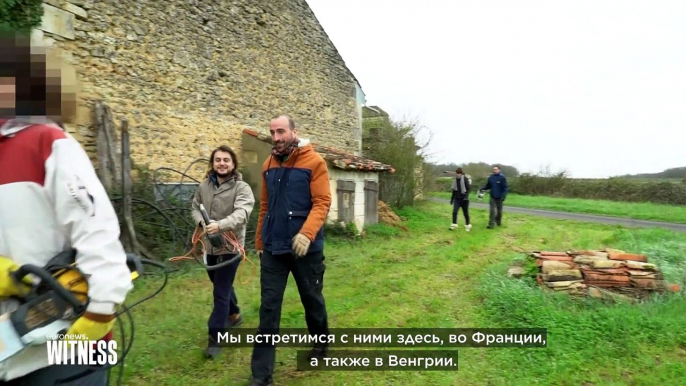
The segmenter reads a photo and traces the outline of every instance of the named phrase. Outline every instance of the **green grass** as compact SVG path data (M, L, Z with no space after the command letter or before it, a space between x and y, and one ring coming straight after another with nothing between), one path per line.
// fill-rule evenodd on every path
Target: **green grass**
M686 298L679 294L637 305L606 305L593 301L578 301L545 293L529 281L505 277L508 265L527 251L613 247L651 255L648 259L664 268L672 282L682 280L686 250L686 235L658 229L627 230L619 227L507 214L503 227L491 230L475 225L471 232L447 230L451 215L442 204L427 202L402 211L408 232L382 225L370 228L365 238L354 240L327 240L325 294L331 328L412 327L482 328L505 327L541 327L549 329L547 348L460 348L459 371L449 372L378 371L374 372L297 372L294 348L278 347L275 383L282 385L577 385L686 385ZM205 272L190 265L173 274L164 293L134 309L136 338L125 369L124 385L248 384L251 348L226 348L220 357L210 362L201 357L206 338L206 321L211 309L212 289ZM247 328L258 326L259 276L251 276L252 265L244 264L239 272L236 290ZM304 314L292 277L285 294L281 324L282 328L305 328ZM161 283L156 277L146 277L138 283L129 303L146 295ZM487 211L473 209L474 224L486 223Z
M613 202L615 201L551 197L543 196L528 196L512 194L508 194L506 202L507 206L548 210L577 213L583 213L628 218L686 224L686 206L677 206L649 203ZM432 192L431 196L449 199L451 193L443 192ZM484 203L489 199L486 195Z

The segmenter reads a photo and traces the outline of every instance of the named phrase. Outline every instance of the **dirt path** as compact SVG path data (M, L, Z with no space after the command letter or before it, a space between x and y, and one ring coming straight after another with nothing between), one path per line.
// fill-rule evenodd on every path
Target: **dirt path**
M503 207L503 213L512 213L532 215L560 219L566 219L578 221L592 222L630 227L650 228L655 227L663 228L686 233L686 224L681 224L653 221L616 217L604 216L589 214L576 213L555 211L527 208L508 206L506 202ZM480 203L471 201L470 207L488 210L489 208L488 204ZM436 197L429 197L428 200L438 202L449 203L449 200Z

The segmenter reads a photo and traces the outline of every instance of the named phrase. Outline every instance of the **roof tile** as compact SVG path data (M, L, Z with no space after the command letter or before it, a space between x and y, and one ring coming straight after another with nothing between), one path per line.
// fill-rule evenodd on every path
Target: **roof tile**
M339 169L346 170L374 171L379 172L387 171L394 174L395 170L391 165L389 165L366 158L358 156L325 146L312 143L313 149L321 155L326 161L331 161L333 166ZM243 132L260 140L271 144L272 140L270 136L250 129L244 129Z

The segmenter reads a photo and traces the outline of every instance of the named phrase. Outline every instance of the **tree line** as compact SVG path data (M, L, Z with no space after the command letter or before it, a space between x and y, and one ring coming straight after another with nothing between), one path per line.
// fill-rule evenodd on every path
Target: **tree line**
M686 180L686 167L676 167L674 168L669 168L657 173L650 173L632 174L621 176L625 178L644 179L681 179Z

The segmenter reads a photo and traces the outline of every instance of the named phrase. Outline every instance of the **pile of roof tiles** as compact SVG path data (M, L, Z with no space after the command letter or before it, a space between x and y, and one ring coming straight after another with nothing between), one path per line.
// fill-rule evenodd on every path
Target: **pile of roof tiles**
M531 254L539 268L537 280L540 285L549 290L566 292L573 295L604 297L609 291L635 297L642 297L651 292L663 292L669 288L674 291L679 290L674 286L668 286L655 264L648 263L646 255L635 254L615 249L559 252L551 251L538 251Z

